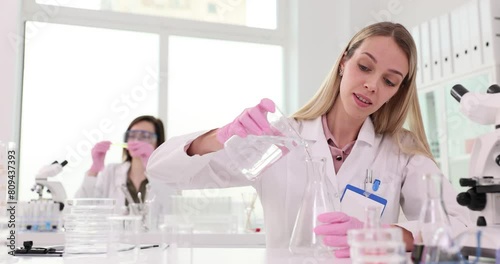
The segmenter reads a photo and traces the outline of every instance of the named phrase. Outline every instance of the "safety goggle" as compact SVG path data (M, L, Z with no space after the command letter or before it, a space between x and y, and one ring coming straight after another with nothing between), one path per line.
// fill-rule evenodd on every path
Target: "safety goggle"
M131 140L134 140L148 142L154 142L157 138L157 134L149 131L141 130L127 130L125 134L125 142L127 142Z

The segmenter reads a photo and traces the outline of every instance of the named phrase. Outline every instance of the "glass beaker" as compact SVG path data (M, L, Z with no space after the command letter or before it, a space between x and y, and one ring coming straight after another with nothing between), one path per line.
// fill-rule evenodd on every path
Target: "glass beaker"
M293 127L287 117L282 114L280 110L276 107L274 113L270 112L267 113L267 119L270 125L270 130L263 135L249 135L244 138L234 135L224 143L224 149L235 167L250 180L254 180L267 168L300 145L305 145L304 141Z
M110 228L107 247L107 256L109 261L115 261L118 263L137 263L139 252L139 235L141 223L141 217L133 215L126 216L114 215L107 218Z
M412 261L415 263L424 263L448 261L459 261L459 255L453 252L455 247L452 234L450 228L451 224L446 210L442 196L443 181L444 176L439 173L431 173L423 175L423 180L425 184L426 192L425 200L420 212L419 219L419 232L415 240L414 249L412 253Z
M193 241L194 227L192 223L184 221L183 217L172 215L164 217L164 221L165 220L164 224L160 225L160 229L162 236L162 244L167 246L166 254L165 259L166 263L182 263L191 264L193 261Z
M306 158L307 178L308 182L302 199L302 203L297 215L289 246L289 251L295 254L320 255L331 254L329 248L323 244L323 240L322 236L316 235L313 229L321 223L317 220L317 216L323 213L335 211L334 204L330 197L333 197L333 187L326 177L325 168L326 162L326 158L314 158L312 159Z
M132 203L128 205L129 209L130 215L140 216L141 220L141 229L143 232L147 232L151 229L154 229L151 223L152 214L151 213L151 203L147 202L145 203Z

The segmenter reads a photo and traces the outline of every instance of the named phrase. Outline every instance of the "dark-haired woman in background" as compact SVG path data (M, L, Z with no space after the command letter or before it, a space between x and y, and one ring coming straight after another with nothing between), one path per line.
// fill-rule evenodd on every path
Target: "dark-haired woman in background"
M162 120L152 116L146 115L135 118L129 125L125 134L125 141L128 145L123 150L123 162L104 165L105 156L111 145L111 141L103 141L96 143L91 152L93 162L91 167L87 172L82 185L76 194L76 198L110 198L117 199L117 206L127 205L125 195L121 188L124 183L135 202L139 202L137 193L141 192L141 198L144 202L146 194L146 186L148 183L145 172L147 162L152 152L165 141L165 134Z

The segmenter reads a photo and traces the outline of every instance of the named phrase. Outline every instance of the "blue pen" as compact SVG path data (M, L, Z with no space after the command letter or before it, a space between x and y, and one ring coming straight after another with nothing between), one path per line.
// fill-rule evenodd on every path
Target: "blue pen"
M372 189L375 193L380 187L381 181L379 179L375 179L375 182L374 180L372 187Z

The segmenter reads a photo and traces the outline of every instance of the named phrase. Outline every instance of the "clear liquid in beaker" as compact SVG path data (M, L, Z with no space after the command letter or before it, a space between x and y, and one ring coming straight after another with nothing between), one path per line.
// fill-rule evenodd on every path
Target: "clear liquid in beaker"
M298 140L291 138L275 136L262 136L248 135L247 137L243 138L235 136L230 139L231 143L239 146L235 150L228 148L226 150L229 157L237 167L248 179L253 180L266 169L301 144Z

